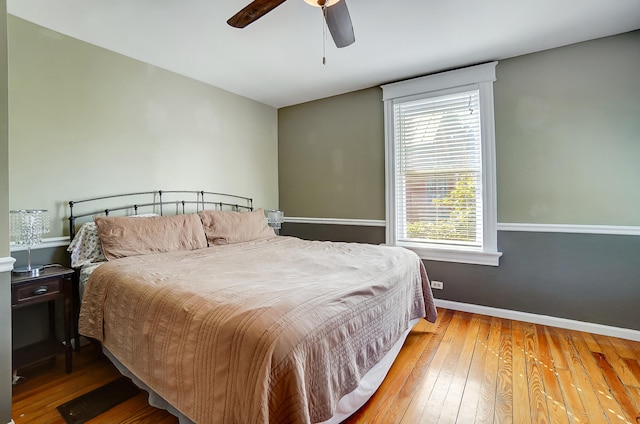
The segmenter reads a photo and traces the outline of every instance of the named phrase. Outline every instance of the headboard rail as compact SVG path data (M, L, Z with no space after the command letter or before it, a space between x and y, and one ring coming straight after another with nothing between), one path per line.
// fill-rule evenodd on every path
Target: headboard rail
M69 221L70 241L75 237L76 229L76 220L97 215L103 215L108 216L114 212L123 213L123 215L136 215L143 210L149 211L163 215L168 212L169 206L175 206L174 214L181 214L208 209L241 211L242 210L253 211L253 198L225 193L205 191L171 190L152 191L136 192L94 197L79 200L69 201Z

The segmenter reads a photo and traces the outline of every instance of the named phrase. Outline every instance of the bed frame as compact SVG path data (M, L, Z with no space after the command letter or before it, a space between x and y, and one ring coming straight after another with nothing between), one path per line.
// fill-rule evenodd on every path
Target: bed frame
M140 213L156 213L160 215L168 214L170 207L175 207L172 214L181 214L195 212L208 209L242 211L253 211L253 198L230 194L205 191L168 191L158 190L156 191L137 192L95 197L73 201L69 201L69 220L70 242L75 237L77 225L86 221L97 215L109 216L113 214L126 215L136 215Z
M167 190L157 190L155 191L135 192L89 198L69 202L69 224L70 242L73 240L80 225L92 220L94 216L126 216L137 215L141 213L155 213L161 215L173 215L189 213L196 213L202 210L212 210L253 211L253 198L223 193L205 191ZM76 269L73 278L73 324L75 349L80 350L80 343L78 331L78 322L80 305L79 294L79 270Z

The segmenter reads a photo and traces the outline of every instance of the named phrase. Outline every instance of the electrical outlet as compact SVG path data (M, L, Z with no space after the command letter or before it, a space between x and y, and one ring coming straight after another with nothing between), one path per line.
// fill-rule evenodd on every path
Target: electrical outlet
M431 287L434 289L438 289L442 290L444 285L443 282L439 281L431 281Z

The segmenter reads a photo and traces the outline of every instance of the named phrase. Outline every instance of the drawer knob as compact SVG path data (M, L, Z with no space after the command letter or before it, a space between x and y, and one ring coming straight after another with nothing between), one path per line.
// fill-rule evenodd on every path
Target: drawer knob
M35 295L42 295L48 292L48 288L45 286L41 286L33 290L32 294Z

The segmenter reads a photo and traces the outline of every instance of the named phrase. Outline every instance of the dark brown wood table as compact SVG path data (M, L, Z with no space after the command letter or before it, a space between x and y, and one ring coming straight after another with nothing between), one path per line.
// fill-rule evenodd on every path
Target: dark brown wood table
M46 267L37 275L12 273L11 282L12 310L48 302L49 322L50 331L48 339L13 350L13 366L14 370L48 358L55 358L56 354L65 353L66 365L66 370L69 374L72 369L72 348L71 344L72 312L72 277L75 272L71 269L56 265ZM55 303L57 299L62 299L64 318L64 344L56 338L55 312Z

